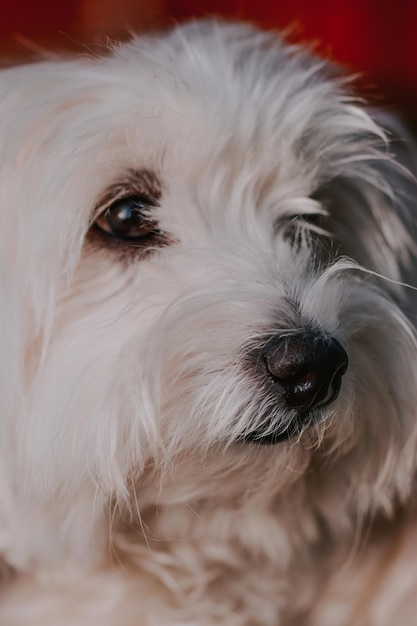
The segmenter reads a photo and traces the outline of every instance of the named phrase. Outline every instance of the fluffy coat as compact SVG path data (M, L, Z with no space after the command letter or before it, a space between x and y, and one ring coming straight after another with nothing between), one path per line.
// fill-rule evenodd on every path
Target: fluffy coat
M275 33L263 33L249 26L205 21L178 27L169 33L135 38L99 58L53 59L0 72L0 265L2 366L0 381L0 547L3 563L0 603L1 626L389 626L412 626L415 614L417 538L414 514L417 438L417 348L411 292L404 284L414 276L414 183L403 162L412 167L412 157L352 94L350 82L335 68L304 49L287 45ZM296 416L251 357L271 339L307 328L319 328L342 344L350 361L338 396L291 436L273 446L250 440L252 433L285 432ZM133 196L147 211L136 238L109 235L109 208Z

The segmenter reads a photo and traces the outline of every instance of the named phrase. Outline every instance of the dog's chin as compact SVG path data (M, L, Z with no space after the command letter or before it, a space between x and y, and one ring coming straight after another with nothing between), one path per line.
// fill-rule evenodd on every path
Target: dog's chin
M263 433L262 432L254 431L250 433L244 437L244 442L246 443L262 445L273 445L284 442L284 441L288 441L300 435L303 426L293 425L292 426L283 431Z
M298 415L291 419L290 423L286 426L275 429L267 428L257 429L246 434L243 439L245 443L263 445L273 445L294 439L299 437L304 430L312 426L320 420L319 412L315 412L315 413L306 417L302 415Z

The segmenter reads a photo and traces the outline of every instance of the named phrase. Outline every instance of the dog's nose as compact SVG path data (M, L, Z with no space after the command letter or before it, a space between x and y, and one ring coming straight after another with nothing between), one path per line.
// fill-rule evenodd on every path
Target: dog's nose
M264 348L263 353L264 363L269 374L282 391L285 403L290 408L297 409L301 414L306 413L329 404L335 400L340 390L342 377L346 371L348 364L347 354L341 344L334 338L320 332L308 331L302 331L271 340Z

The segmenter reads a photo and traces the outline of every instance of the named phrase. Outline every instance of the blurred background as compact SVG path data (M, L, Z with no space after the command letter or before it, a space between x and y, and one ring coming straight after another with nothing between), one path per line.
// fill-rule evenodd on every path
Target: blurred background
M359 86L372 101L396 111L417 131L417 0L281 0L120 0L0 0L1 17L0 26L0 54L11 62L30 57L43 49L69 49L82 51L85 46L98 48L110 38L126 38L129 32L161 28L201 15L215 15L252 21L264 27L286 29L290 40L314 42L322 54L346 66L348 71L362 74Z

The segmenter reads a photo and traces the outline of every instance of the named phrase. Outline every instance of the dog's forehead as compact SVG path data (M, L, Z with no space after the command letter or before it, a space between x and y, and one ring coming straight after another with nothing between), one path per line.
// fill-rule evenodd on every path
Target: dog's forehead
M207 171L208 166L220 158L224 167L231 166L254 169L258 163L260 172L278 167L282 178L287 177L293 168L319 160L319 148L329 133L334 139L334 131L325 130L340 111L340 96L325 63L283 44L278 35L262 33L247 26L226 25L209 22L192 24L176 30L166 37L138 38L116 50L112 57L103 61L102 72L112 74L119 82L113 91L116 105L127 108L126 127L134 126L139 131L138 140L149 131L149 138L156 150L169 154L179 166L184 161L188 169Z
M313 190L321 165L320 154L311 155L310 143L321 134L321 125L314 123L314 114L323 104L323 92L332 91L301 59L295 61L284 54L278 40L269 36L268 45L272 50L262 50L262 41L253 41L256 46L251 52L248 46L225 37L220 28L215 34L220 46L214 49L213 33L202 40L161 41L157 39L150 43L143 75L143 43L140 39L118 53L109 69L117 72L119 62L129 57L130 80L138 94L119 129L122 161L132 168L153 170L158 177L165 194L192 194L195 201L205 203L209 207L231 199L256 203L265 202L272 194L278 211L279 200L296 195L307 197ZM225 62L219 68L220 58ZM307 98L309 109L305 111Z

